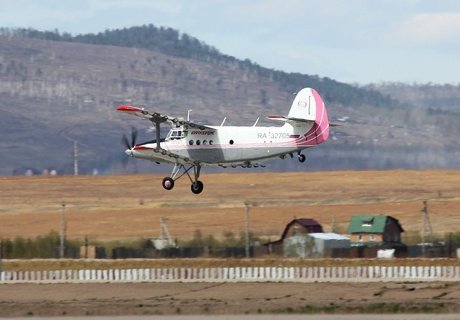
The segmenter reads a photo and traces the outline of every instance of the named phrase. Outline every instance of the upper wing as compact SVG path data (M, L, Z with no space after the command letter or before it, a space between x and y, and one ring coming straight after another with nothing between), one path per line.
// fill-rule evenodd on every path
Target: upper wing
M179 126L183 126L191 128L196 128L202 130L215 130L215 128L201 124L197 124L192 122L177 118L161 114L156 112L152 112L144 110L144 108L133 107L133 106L122 105L117 107L117 110L143 118L144 118L156 123L157 122L161 123L164 122L169 122L174 125Z

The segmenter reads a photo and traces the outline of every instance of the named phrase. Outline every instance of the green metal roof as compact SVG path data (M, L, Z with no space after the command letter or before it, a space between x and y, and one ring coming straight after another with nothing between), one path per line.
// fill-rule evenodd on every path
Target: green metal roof
M351 217L350 223L348 229L348 233L383 233L388 216L383 215L379 215L375 216L371 215L355 215Z

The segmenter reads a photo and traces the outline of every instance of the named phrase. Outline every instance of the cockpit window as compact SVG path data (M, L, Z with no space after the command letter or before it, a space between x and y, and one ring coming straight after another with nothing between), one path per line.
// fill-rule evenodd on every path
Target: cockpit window
M169 132L168 139L168 140L181 139L185 137L186 135L186 131L178 130L172 130Z

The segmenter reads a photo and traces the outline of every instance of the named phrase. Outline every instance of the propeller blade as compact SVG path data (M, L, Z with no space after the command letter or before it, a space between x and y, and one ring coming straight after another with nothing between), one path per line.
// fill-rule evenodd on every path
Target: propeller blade
M132 126L131 137L131 148L133 148L136 144L137 137L138 131L133 127Z
M132 149L131 148L129 140L125 134L123 134L122 139L121 141L123 146L124 146L128 149Z
M123 146L127 149L125 152L128 157L125 156L121 158L121 164L124 169L126 169L128 165L130 156L131 156L130 152L132 152L132 150L136 145L136 143L138 132L136 128L132 127L131 132L131 139L128 138L128 135L124 134L122 136L121 142ZM137 173L138 169L137 168L137 163L135 163L135 168L134 172Z
M126 134L123 134L121 142L122 142L123 146L125 146L127 150L128 149L132 149L136 144L136 143L138 132L134 127L132 127L131 134L131 139L128 138Z

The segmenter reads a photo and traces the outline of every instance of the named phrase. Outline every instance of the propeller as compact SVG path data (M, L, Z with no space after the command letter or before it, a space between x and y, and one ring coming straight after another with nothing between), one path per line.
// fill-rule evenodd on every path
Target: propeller
M127 168L129 158L132 156L132 149L136 146L136 142L138 134L138 132L136 128L132 127L130 137L124 133L121 140L122 145L126 148L125 152L128 157L124 156L121 160L121 161L123 168ZM134 172L137 173L137 164L135 161L135 168Z
M138 132L134 127L132 127L131 134L131 140L129 140L128 136L125 134L123 134L122 139L122 143L127 149L132 150L136 144L136 143Z

